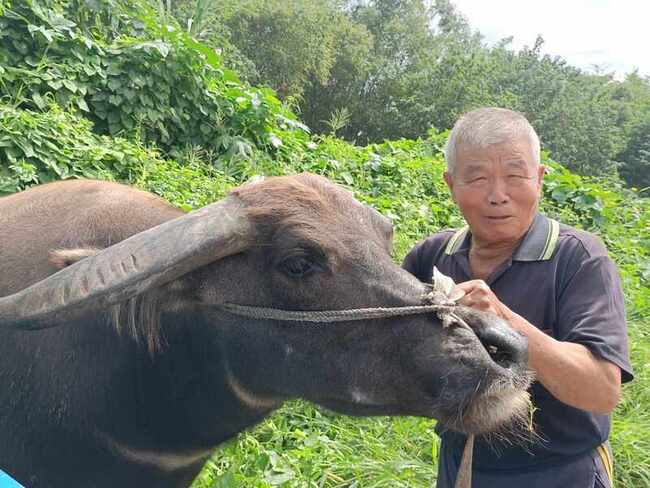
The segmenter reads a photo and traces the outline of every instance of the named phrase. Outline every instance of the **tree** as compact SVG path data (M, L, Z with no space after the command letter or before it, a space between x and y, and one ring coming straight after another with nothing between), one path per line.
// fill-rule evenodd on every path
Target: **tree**
M347 20L337 24L334 48L335 58L327 79L323 80L311 75L299 103L299 109L303 119L308 126L317 133L323 133L331 129L330 121L337 114L349 114L341 122L339 135L354 140L357 124L351 127L350 122L353 114L365 113L360 94L372 66L372 55L373 37L364 26Z
M633 128L626 147L618 156L621 162L620 172L625 181L631 186L639 188L650 188L650 116L649 118Z
M626 79L615 87L614 96L619 105L619 118L617 122L624 132L625 148L618 154L617 159L620 163L620 174L629 185L641 188L650 186L650 78L640 76L637 71L626 75Z
M444 86L444 82L436 71L436 67L446 66L449 52L466 52L467 44L477 45L477 38L472 35L468 25L448 1L439 1L430 7L421 0L374 0L353 5L348 12L353 26L362 27L369 33L363 48L367 51L366 60L357 57L353 64L349 56L342 57L339 66L334 68L336 93L327 92L330 100L324 113L322 105L316 102L318 87L313 87L301 106L308 120L328 120L328 115L345 107L339 103L351 100L349 124L342 133L344 137L361 141L375 141L387 138L420 136L440 121L434 115L442 113L435 102L437 90L431 90L432 76ZM343 45L355 38L342 36ZM455 50L449 44L463 44L462 48ZM436 30L431 28L436 22L440 27ZM342 92L346 93L344 97L336 96Z
M226 64L235 68L252 84L268 84L295 107L310 127L318 133L335 131L339 136L362 143L405 137L423 137L429 129L448 130L462 113L481 106L502 106L525 113L539 134L544 148L570 168L585 174L611 174L620 167L621 175L637 175L637 170L626 166L641 164L642 139L650 111L650 82L634 73L621 84L608 73L589 74L567 64L564 59L544 54L541 36L529 47L514 51L508 39L489 47L449 0L244 0L179 0L177 11L184 11L184 23L196 35L205 37L213 47L221 49Z
M539 36L532 47L525 47L517 52L510 49L507 40L489 51L485 84L493 104L517 110L525 114L540 136L543 147L551 152L552 156L573 170L595 175L610 174L616 171L616 156L623 146L622 133L617 124L617 105L613 99L613 81L611 75L588 75L569 65L561 58L542 54L543 39Z
M311 78L325 83L335 59L335 36L338 24L345 19L333 0L241 0L230 2L230 11L224 21L229 31L232 42L255 65L255 75L248 78L251 83L268 85L275 89L281 98L300 97Z

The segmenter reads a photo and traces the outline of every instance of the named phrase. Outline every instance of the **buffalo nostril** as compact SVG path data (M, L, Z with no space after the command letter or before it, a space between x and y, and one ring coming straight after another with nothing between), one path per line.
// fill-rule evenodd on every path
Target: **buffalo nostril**
M505 368L516 366L525 366L527 359L527 341L523 336L512 330L504 330L490 327L481 331L477 334L481 342L492 359L496 363Z

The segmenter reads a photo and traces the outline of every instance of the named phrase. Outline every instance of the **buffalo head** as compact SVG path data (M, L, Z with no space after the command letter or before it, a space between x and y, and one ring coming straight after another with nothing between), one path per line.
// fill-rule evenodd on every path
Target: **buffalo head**
M228 303L293 311L341 310L376 307L420 306L428 288L391 261L392 224L380 214L355 200L351 193L315 175L271 178L238 188L221 201L186 215L168 207L150 226L115 243L98 238L151 206L151 195L115 184L79 182L46 185L67 211L49 218L71 218L108 186L115 195L110 204L120 207L121 217L95 223L96 235L70 247L70 233L86 234L79 228L66 229L66 241L48 242L47 247L58 247L51 260L64 268L0 299L1 329L20 328L33 344L37 335L47 331L50 342L58 326L88 337L122 333L120 341L143 344L134 351L145 350L147 371L174 370L145 389L172 388L180 402L191 396L202 432L177 433L177 443L187 449L210 447L252 424L290 398L302 397L340 412L355 415L414 415L432 417L459 431L475 433L496 429L527 409L526 341L496 317L458 306L456 313L471 327L443 326L435 313L334 323L291 322L241 317L223 308ZM151 449L155 442L144 433L127 435L108 422L96 437L119 447L129 443ZM164 431L174 419L173 399L152 408L169 412L171 417L148 429ZM13 203L37 208L38 190L28 190L20 202L15 195ZM174 439L166 439L165 450L173 449ZM48 240L35 230L32 239ZM75 339L73 348L85 342ZM83 192L90 185L97 191ZM13 331L12 340L22 341Z

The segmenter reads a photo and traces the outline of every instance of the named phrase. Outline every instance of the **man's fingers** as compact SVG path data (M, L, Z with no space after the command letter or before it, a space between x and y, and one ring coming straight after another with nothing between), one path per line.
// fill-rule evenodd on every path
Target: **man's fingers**
M463 282L456 285L459 288L463 290L467 293L470 293L477 290L490 291L489 286L482 280L471 280L469 281Z
M477 308L483 310L487 310L491 308L492 302L487 296L474 294L470 294L464 296L459 302L460 304L471 307Z
M490 299L493 294L488 285L482 280L472 280L470 281L458 284L454 290L458 289L459 295L462 291L465 296L459 302L465 304L469 302L483 301L485 299Z
M488 285L482 280L471 280L457 285L458 290L464 292L465 294L457 303L480 310L498 313L498 309L494 303L495 297Z

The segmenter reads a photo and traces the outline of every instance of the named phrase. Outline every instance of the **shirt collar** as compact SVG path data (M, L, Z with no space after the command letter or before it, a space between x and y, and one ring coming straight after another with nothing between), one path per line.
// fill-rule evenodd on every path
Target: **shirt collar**
M551 258L556 246L559 233L559 223L556 221L538 213L533 220L521 243L514 252L512 259L518 261L544 261ZM445 250L445 254L450 255L461 253L465 253L469 251L471 240L471 233L466 225L457 231L449 240Z

